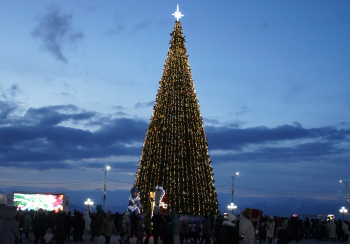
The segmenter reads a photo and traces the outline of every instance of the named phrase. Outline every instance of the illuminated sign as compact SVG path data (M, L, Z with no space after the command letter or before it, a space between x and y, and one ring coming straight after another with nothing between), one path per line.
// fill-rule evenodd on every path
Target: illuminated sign
M64 211L63 210L63 201L64 195L46 194L39 194L19 193L14 193L14 206L23 210L37 210L41 208L48 211L53 211L57 212L60 210Z

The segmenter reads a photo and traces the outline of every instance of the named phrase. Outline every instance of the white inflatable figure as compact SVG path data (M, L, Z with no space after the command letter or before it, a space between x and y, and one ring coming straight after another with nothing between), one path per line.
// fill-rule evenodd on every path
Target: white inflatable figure
M163 198L165 194L165 190L162 187L158 186L157 185L155 192L155 197L154 202L155 200L155 206L158 206L164 208L162 209L166 209L168 205L163 202Z
M128 211L130 215L135 211L136 215L141 213L141 206L142 208L140 201L141 200L139 194L139 190L135 187L133 187L130 192L131 192L131 196L129 198L129 204L127 208L127 212Z

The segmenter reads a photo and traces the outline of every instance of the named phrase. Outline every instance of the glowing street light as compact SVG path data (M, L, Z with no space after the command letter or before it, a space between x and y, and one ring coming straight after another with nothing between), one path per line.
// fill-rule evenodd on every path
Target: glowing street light
M349 211L344 207L343 207L338 211L341 211L339 212L343 214L343 222L344 220L344 214L345 214Z
M106 169L103 169L105 173L104 184L104 189L103 204L103 211L105 211L105 207L106 193L106 179L107 181L106 176L107 171L110 169L110 166L106 166Z
M237 207L237 206L233 204L235 203L230 203L232 204L228 205L228 209L232 211L232 215L233 213L233 211L238 208Z
M88 200L84 202L84 205L87 205L88 209L89 210L91 206L92 206L94 202L89 199L86 199Z
M348 213L349 209L349 198L348 187L348 183L350 183L350 181L344 182L341 180L340 179L340 183L344 183L346 186L346 198L345 196L346 200L346 211L347 209L346 213ZM349 220L349 213L348 215L348 222Z

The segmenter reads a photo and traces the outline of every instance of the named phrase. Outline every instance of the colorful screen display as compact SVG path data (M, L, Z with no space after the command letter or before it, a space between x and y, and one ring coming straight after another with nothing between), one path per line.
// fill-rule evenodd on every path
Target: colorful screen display
M36 194L18 193L14 193L14 206L23 210L37 210L41 208L48 211L53 211L58 212L56 211L62 210L63 212L63 199L64 195L44 194Z

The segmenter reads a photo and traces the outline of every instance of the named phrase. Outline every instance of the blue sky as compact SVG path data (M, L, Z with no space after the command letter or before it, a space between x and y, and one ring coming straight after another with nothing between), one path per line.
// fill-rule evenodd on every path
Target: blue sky
M236 178L236 197L264 197L281 196L281 192L298 197L313 197L317 199L339 199L340 207L344 200L344 185L339 183L340 179L349 180L350 98L350 32L349 1L324 1L320 0L298 1L138 1L134 2L120 1L10 1L0 0L0 30L2 34L0 40L0 179L1 191L36 189L41 183L80 182L75 184L43 184L50 192L60 188L85 192L87 196L102 190L103 168L108 164L113 168L108 174L110 191L127 190L134 179L145 133L151 115L175 20L171 14L175 12L177 3L184 16L181 20L193 76L203 118L219 194L229 193L231 181L229 174L239 171L241 175ZM269 192L253 188L274 190ZM221 202L223 206L230 202Z

